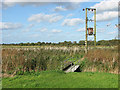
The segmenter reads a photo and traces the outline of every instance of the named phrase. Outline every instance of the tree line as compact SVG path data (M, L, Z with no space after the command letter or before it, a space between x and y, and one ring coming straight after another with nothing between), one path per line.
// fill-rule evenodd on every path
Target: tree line
M79 45L84 46L85 45L85 41L83 40L78 42L75 41L71 42L72 41L67 41L55 43L49 42L43 42L31 43L27 42L29 43L20 43L16 44L12 43L13 44L7 44L3 43L2 45L11 45L15 46L13 45L18 46L42 46L47 45L56 46L54 45L61 46L71 46L75 45L76 46L81 46ZM113 46L118 45L120 40L116 39L112 39L114 40L101 40L96 42L96 45L105 46ZM88 41L88 45L93 46L94 45L94 41Z

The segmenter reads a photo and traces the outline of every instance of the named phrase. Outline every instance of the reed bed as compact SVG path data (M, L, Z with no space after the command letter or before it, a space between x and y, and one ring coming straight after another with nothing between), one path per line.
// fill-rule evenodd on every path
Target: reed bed
M25 73L32 72L37 72L49 70L59 70L63 69L64 65L68 65L66 64L77 59L80 63L80 69L84 72L97 72L95 71L101 72L118 73L118 49L117 47L113 48L89 48L89 50L87 54L84 53L84 48L77 47L53 47L51 46L47 47L43 46L45 47L12 47L2 48L2 73L13 74L17 74L21 75Z
M2 51L2 71L3 73L14 74L23 74L27 72L33 72L49 70L60 70L61 68L61 64L63 64L62 62L68 58L77 56L77 55L79 56L81 52L81 50L79 49L75 49L61 48L63 49L56 48L52 49L54 48L3 48Z
M84 66L83 72L84 70L85 72L88 71L97 72L95 71L102 72L106 72L118 74L118 57L119 53L118 55L118 49L116 48L112 49L101 49L89 50L88 53L83 57L85 58L83 62Z

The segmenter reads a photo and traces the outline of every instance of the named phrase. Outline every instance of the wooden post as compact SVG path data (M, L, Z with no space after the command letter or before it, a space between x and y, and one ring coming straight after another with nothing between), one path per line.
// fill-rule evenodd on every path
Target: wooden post
M87 39L87 19L88 21L87 14L87 8L85 9L86 13L86 19L85 20L86 26L85 31L86 29L86 34L85 47L85 52L86 54L88 50Z
M94 9L94 45L96 48L96 9Z

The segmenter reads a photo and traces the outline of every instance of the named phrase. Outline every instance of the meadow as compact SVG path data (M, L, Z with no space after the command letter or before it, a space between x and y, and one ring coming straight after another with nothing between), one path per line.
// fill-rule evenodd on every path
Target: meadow
M62 88L67 87L65 88L75 87L84 88L89 87L93 88L100 87L113 88L118 86L118 48L116 47L100 47L92 48L94 47L89 48L89 50L87 54L85 54L84 49L83 47L56 47L47 46L37 47L28 46L26 47L22 46L20 47L16 46L10 47L12 46L2 47L2 66L3 80L2 80L4 89L5 88L10 87L14 87L14 88L19 87L25 88L30 87L41 87L45 88L54 87ZM62 70L63 68L71 62L74 62L74 64L79 64L82 72L76 72L65 74ZM51 84L46 82L46 80L50 80ZM67 84L62 85L63 80ZM94 84L92 85L90 80L89 79L93 81ZM30 80L34 81L29 84L28 84ZM18 83L15 87L14 84L14 83Z
M8 78L4 78L2 84L3 84L3 88L118 88L118 75L114 74L107 73L91 72L73 72L65 74L63 71L42 71L38 73L34 73L22 75L18 75L14 77Z

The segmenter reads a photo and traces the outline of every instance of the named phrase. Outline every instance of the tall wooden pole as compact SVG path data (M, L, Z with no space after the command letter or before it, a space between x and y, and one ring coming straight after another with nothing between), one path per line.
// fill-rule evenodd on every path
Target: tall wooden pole
M94 9L94 45L96 48L96 9Z
M87 20L88 22L87 13L87 8L85 9L86 13L86 19L85 20L86 26L85 31L86 29L86 34L85 47L85 52L86 54L88 49L87 40Z

